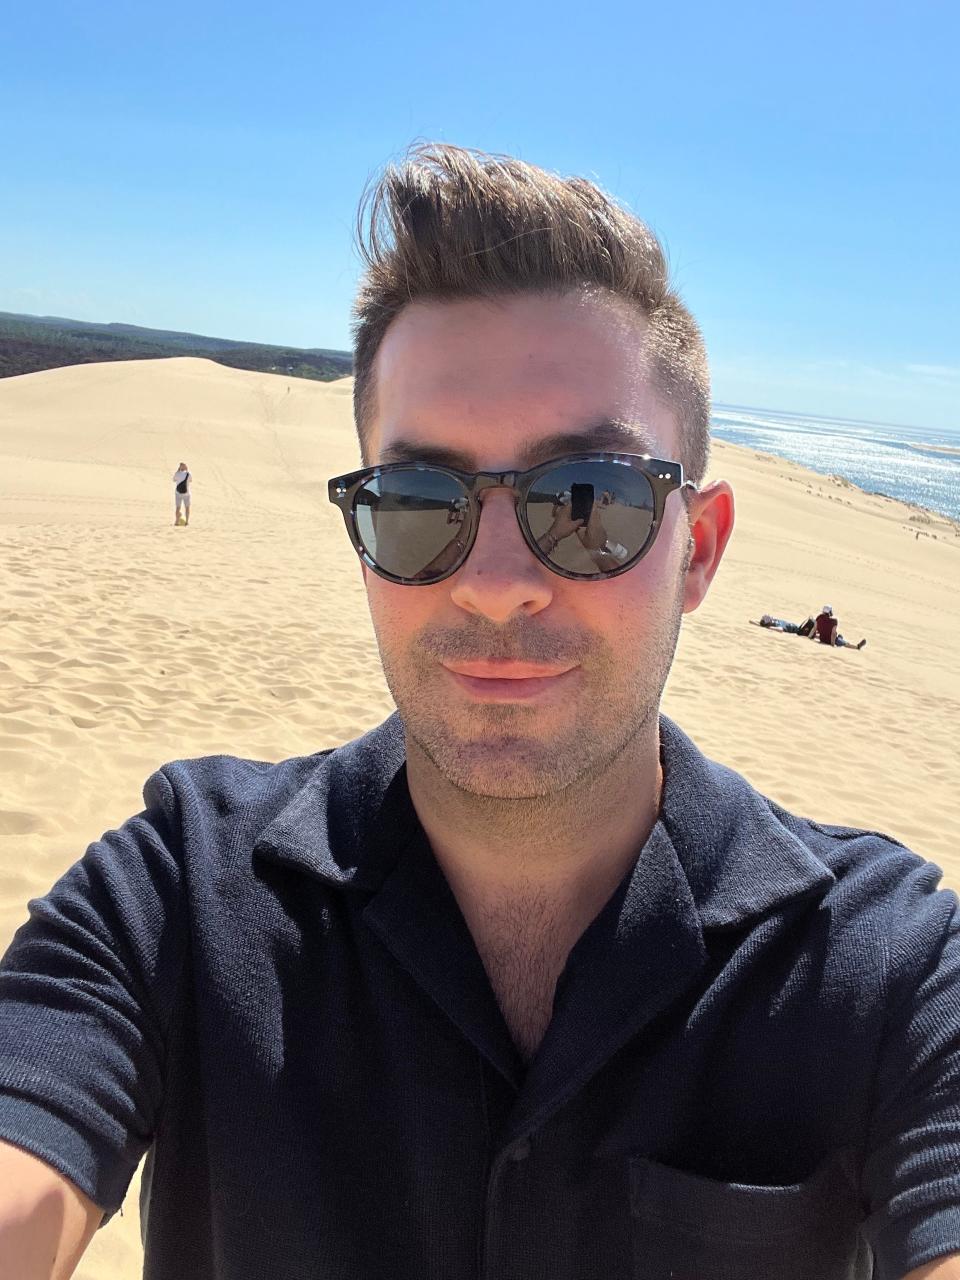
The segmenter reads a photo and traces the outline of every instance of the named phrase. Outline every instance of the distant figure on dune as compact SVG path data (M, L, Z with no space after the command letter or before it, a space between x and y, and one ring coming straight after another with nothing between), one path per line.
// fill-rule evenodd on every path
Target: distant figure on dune
M175 526L180 525L181 508L184 512L184 526L189 524L191 500L190 486L191 482L191 476L186 463L181 461L173 477L175 488Z
M808 616L804 623L798 624L764 614L758 623L761 627L778 630L790 634L795 634L811 638L815 629L815 620L813 615Z
M833 613L832 606L825 604L821 612L815 619L816 635L820 643L838 647L848 647L862 650L866 643L865 638L856 644L845 640L838 632L838 621Z
M862 649L866 643L865 638L855 645L845 640L838 632L838 624L830 605L824 605L820 614L815 618L811 613L803 623L798 624L766 614L762 615L758 625L762 627L819 640L823 643L840 647Z

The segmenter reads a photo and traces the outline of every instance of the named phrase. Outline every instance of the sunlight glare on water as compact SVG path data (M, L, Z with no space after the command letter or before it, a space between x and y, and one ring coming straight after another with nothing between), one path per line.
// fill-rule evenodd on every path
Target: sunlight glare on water
M881 493L960 519L960 435L921 429L830 419L716 405L712 417L713 434L718 438L786 458L825 475L839 475L868 492ZM937 451L952 448L955 453Z

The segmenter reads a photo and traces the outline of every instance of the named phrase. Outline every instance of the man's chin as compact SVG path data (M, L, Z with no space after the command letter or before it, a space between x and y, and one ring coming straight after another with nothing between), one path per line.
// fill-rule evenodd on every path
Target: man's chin
M541 739L504 732L485 735L483 740L461 739L445 734L440 737L417 738L417 744L445 780L459 790L475 796L502 799L535 799L553 794L569 785L582 774L582 762L563 749L557 741L547 744Z

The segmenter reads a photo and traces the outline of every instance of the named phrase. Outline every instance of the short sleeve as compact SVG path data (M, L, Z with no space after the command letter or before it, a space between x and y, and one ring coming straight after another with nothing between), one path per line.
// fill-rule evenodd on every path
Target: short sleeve
M897 924L889 939L891 975L889 1013L879 1061L871 1126L863 1168L868 1217L863 1228L875 1255L875 1280L900 1280L913 1269L960 1249L960 920L955 893L936 889L940 869L927 862L912 872L902 885Z
M66 873L45 897L29 902L29 920L19 929L0 964L0 1137L36 1155L64 1174L110 1216L119 1208L140 1159L151 1141L163 1093L165 1039L182 965L185 931L182 908L178 805L170 783L161 769L144 785L145 810L90 846L85 856Z

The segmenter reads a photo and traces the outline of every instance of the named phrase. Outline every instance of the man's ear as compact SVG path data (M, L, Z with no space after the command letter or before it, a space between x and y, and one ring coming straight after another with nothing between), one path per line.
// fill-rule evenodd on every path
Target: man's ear
M733 529L735 516L733 494L730 484L719 479L691 496L688 509L692 547L684 583L683 612L688 613L696 609L705 597L716 572Z

